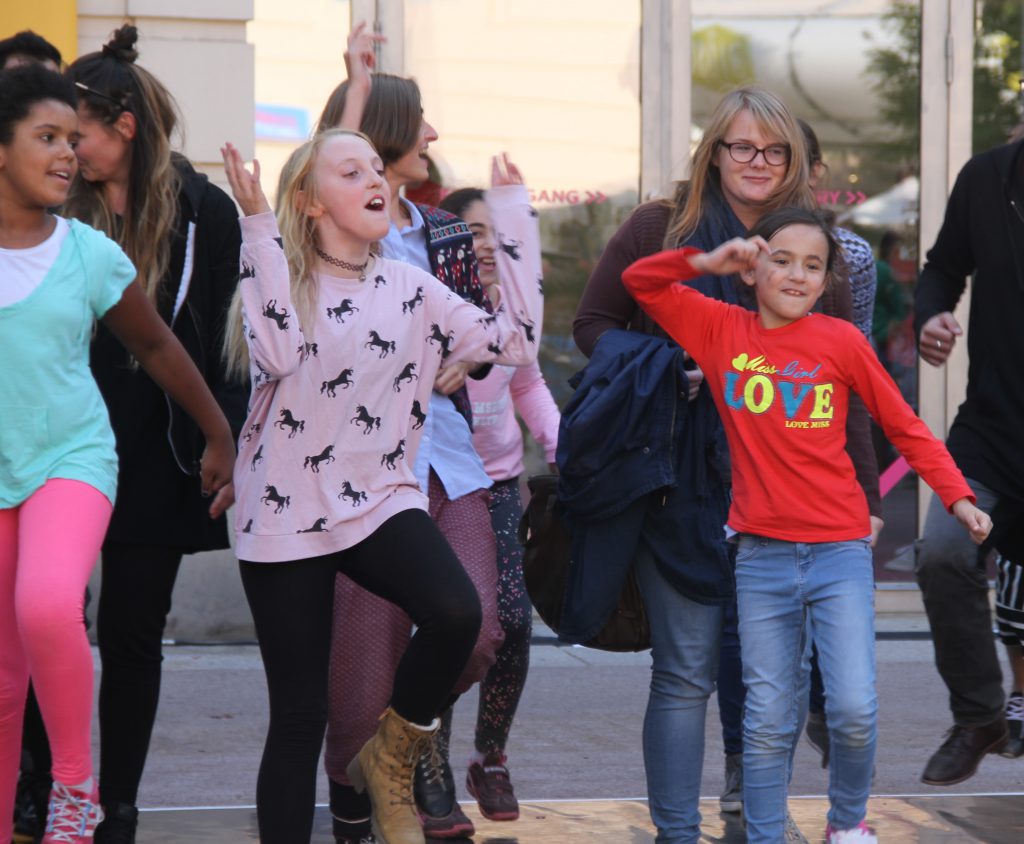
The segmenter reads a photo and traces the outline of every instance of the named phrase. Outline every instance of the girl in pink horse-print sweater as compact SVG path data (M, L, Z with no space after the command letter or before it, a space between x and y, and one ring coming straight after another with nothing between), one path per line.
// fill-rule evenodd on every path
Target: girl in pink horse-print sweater
M296 149L282 171L276 223L260 186L258 165L251 174L232 145L223 150L229 183L243 211L242 277L227 345L229 362L237 372L248 363L253 393L235 474L237 554L268 678L271 722L258 780L257 801L260 836L264 844L307 842L311 833L317 761L324 732L334 577L339 572L404 609L417 627L396 674L391 700L378 730L348 767L355 788L369 792L375 834L393 844L421 844L425 840L412 804L413 765L471 651L480 623L479 601L468 577L426 513L426 500L411 471L419 438L417 410L425 408L436 373L443 367L462 360L528 364L536 358L536 342L525 326L542 322L542 298L536 282L506 286L503 306L492 317L456 296L434 278L413 266L372 256L371 245L387 233L390 196L377 153L362 134L331 129ZM539 235L517 172L494 164L498 201L519 210L510 216L523 229L506 235L536 241Z

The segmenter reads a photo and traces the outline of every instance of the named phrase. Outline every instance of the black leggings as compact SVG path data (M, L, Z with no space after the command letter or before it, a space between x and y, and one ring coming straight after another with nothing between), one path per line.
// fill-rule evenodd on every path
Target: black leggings
M443 710L472 650L481 624L481 607L475 589L453 552L424 510L406 510L389 519L369 537L350 549L328 555L283 563L240 563L243 584L253 616L268 683L270 707L270 723L257 783L257 811L261 844L303 844L311 836L317 769L327 718L327 688L335 574L341 572L366 589L400 606L418 627L396 671L390 705L403 719L426 726Z
M102 665L99 699L100 751L100 797L103 804L122 803L134 805L148 752L160 694L163 635L176 578L182 558L182 549L108 542L102 548L102 580L97 616L97 635Z

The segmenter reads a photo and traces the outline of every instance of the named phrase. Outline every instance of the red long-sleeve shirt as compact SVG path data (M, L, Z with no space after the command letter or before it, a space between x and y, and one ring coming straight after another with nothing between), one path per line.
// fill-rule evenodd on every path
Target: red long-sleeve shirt
M700 364L721 416L730 445L734 490L728 525L736 531L791 541L812 542L840 541L866 537L870 532L868 507L844 447L846 418L851 390L861 397L890 440L949 508L957 499L974 497L948 452L909 407L862 334L850 323L813 313L777 329L764 328L758 314L710 298L678 282L697 276L686 257L697 250L667 250L637 261L624 272L622 281L637 301Z

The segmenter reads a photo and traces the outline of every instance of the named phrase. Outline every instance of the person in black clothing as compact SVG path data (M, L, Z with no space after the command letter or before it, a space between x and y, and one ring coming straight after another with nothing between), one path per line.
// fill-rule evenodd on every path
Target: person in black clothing
M984 559L992 546L1009 556L1020 545L1024 519L1024 381L1018 363L1024 356L1024 335L1019 328L1024 317L1024 142L1019 141L976 155L962 168L950 196L942 226L920 275L915 304L915 331L922 360L936 367L944 364L963 331L952 313L965 288L966 278L973 275L967 342L969 362L966 396L948 435L947 446L977 496L977 505L992 515L994 526L989 542L980 551L952 532L953 519L933 497L918 548L917 575L933 635L937 667L949 691L954 727L926 766L921 780L930 785L953 785L971 777L986 754L1005 750L1008 734L1002 678L993 636Z
M110 412L119 458L118 496L102 552L102 578L97 621L102 670L99 698L100 744L100 797L107 818L96 832L96 844L134 842L138 814L135 806L159 698L163 632L182 555L229 547L225 518L211 519L195 472L202 445L201 435L151 379L128 358L112 336L101 328L93 341L91 366ZM237 284L241 236L235 203L169 147L177 116L172 97L157 79L135 64L137 29L125 24L102 50L72 62L67 72L78 88L81 140L76 151L81 167L64 210L117 239L138 268L140 282L198 367L237 432L245 412L246 390L226 383L220 352L227 306Z

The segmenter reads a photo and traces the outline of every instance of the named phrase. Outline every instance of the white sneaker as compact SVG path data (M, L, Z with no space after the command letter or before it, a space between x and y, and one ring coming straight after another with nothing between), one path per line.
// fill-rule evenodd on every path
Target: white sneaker
M878 839L874 831L863 820L856 828L842 830L837 830L828 825L826 829L826 844L878 844Z

